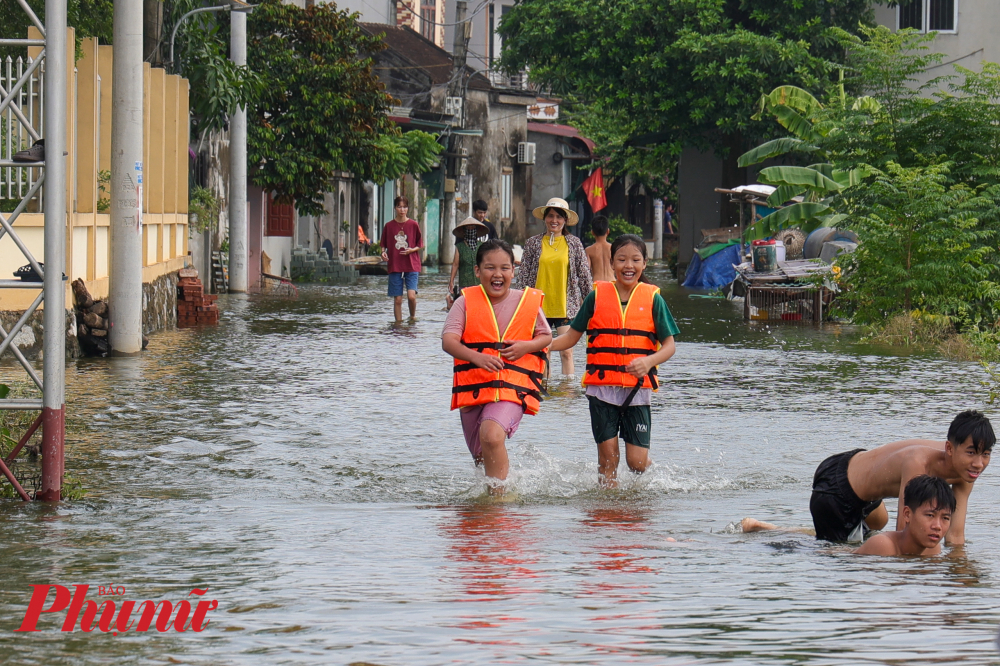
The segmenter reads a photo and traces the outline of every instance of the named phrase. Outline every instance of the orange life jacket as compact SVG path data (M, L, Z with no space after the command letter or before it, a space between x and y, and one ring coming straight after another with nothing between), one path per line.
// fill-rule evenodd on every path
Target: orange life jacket
M628 303L623 310L621 306L618 292L613 282L600 281L595 284L595 312L588 325L587 362L583 385L605 385L632 388L637 385L637 379L626 371L627 366L636 358L653 354L661 347L656 336L653 312L654 297L660 290L656 286L640 282L631 293ZM655 378L657 370L655 366L642 380L642 388L659 389Z
M484 370L468 362L455 359L453 390L451 409L503 401L521 404L527 414L536 414L540 406L543 374L546 361L546 350L525 355L515 362L504 360L504 368L498 372ZM544 295L541 291L529 288L525 289L514 315L502 336L499 331L494 310L488 296L482 286L474 286L461 290L465 297L466 323L462 339L464 345L477 351L499 357L504 343L533 339L536 319Z

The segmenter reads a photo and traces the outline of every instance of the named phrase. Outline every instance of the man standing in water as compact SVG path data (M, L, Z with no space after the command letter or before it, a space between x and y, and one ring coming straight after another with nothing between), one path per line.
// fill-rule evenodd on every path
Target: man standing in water
M408 199L404 195L394 199L395 218L385 225L381 238L382 258L388 264L388 296L394 298L394 316L397 324L402 322L402 301L405 290L411 320L415 317L419 274L421 269L421 251L423 244L419 226L415 220L408 218Z
M905 487L910 480L921 475L936 477L952 485L956 503L948 539L949 545L965 544L965 522L969 498L975 482L988 465L996 438L989 419L977 411L969 410L959 414L950 425L946 442L912 439L891 443L869 451L857 449L829 457L820 464L815 474L810 506L817 538L832 541L861 541L868 531L883 529L888 522L888 514L882 498L899 497L896 530L902 530ZM745 517L742 523L744 533L778 528L773 525Z
M903 530L886 532L874 536L853 552L864 555L901 556L908 555L928 556L941 554L941 543L948 532L956 505L954 493L945 481L939 478L926 475L920 475L910 480L905 487L902 514Z

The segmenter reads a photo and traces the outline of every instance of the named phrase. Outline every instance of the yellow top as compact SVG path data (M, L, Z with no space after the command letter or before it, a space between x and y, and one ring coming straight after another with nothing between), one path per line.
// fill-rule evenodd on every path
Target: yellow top
M563 235L558 235L550 245L550 237L547 233L541 240L542 248L536 280L535 287L544 293L543 310L546 318L565 318L567 314L567 292L570 260L567 241Z

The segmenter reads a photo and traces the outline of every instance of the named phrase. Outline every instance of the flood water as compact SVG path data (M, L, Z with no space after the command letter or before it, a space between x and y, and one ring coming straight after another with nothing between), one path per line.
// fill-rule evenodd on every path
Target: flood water
M746 514L790 526L808 526L810 481L816 465L829 454L910 437L944 439L950 418L963 409L983 406L978 367L925 356L900 356L857 344L858 332L842 327L771 327L742 321L740 309L727 301L695 299L654 270L682 330L675 358L661 368L662 388L653 401L653 470L637 479L622 468L623 488L599 491L586 399L578 380L556 382L539 415L525 418L510 446L516 503L484 501L485 482L466 451L457 414L449 412L451 363L439 347L446 276L423 276L417 322L394 328L383 278L369 278L359 287L304 286L297 302L234 296L219 299L225 315L217 328L159 333L141 358L73 361L67 371L68 470L88 488L86 499L56 507L0 502L0 654L11 663L377 664L516 663L565 664L853 664L998 663L999 470L988 470L972 494L965 553L925 560L861 558L795 533L739 534L726 527ZM24 616L33 584L92 585L123 586L126 600L181 600L196 586L220 603L203 633L60 633L65 612L42 616L37 634L12 633Z

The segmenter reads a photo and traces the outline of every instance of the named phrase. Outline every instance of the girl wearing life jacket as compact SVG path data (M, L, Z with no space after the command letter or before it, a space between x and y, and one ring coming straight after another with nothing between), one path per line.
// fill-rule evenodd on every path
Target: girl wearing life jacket
M592 432L598 446L599 480L604 487L616 487L620 456L619 435L626 441L626 461L631 472L642 473L648 468L651 427L651 394L658 389L657 366L671 358L675 351L674 337L679 331L667 305L656 286L643 281L643 272L647 263L645 242L638 236L626 234L617 237L611 247L611 262L615 282L596 282L594 290L586 297L567 334L561 336L550 346L553 352L573 347L587 331L587 363L583 381L590 406Z
M451 409L459 409L466 442L476 464L483 464L494 494L503 494L502 482L506 480L510 468L504 440L513 436L524 413L535 414L539 408L547 347L552 341L551 329L542 310L543 293L535 289L516 290L510 288L514 272L514 254L509 244L499 239L491 239L479 245L476 255L475 273L480 284L463 289L448 314L442 335L442 349L454 357L454 376Z

